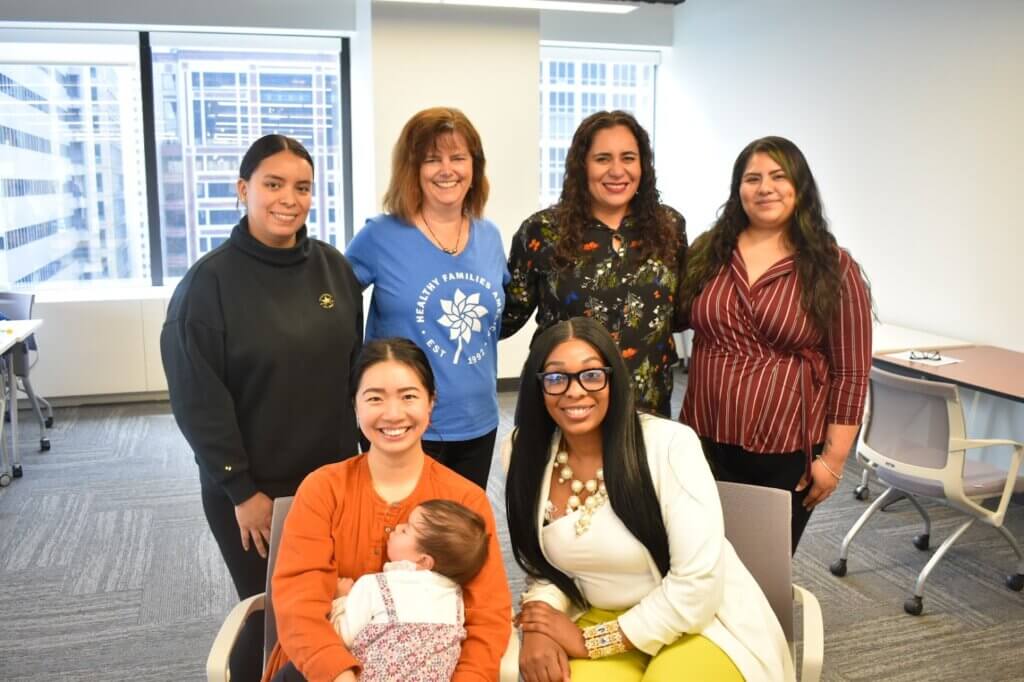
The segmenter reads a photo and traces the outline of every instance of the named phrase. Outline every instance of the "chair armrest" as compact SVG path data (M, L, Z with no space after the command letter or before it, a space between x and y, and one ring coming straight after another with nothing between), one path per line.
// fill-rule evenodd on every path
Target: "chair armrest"
M1012 440L1002 439L950 439L950 444L953 449L976 449L999 446L1024 447L1024 443Z
M519 671L519 662L520 646L519 633L517 627L512 627L509 643L500 663L499 682L519 682L520 678Z
M208 682L229 682L229 661L231 652L243 626L250 615L265 608L265 593L261 593L243 600L234 606L225 619L221 626L211 647L206 664L206 678Z
M1024 455L1024 444L1013 440L997 439L950 439L950 455L957 453L961 478L955 481L944 478L943 483L946 498L960 505L962 509L971 510L984 521L996 527L1001 526L1010 500L1014 491ZM1004 486L997 509L992 511L970 499L963 488L962 474L966 449L978 449L993 446L1011 446L1013 450Z
M799 586L794 584L793 590L794 601L802 605L802 632L803 638L802 661L800 678L801 682L816 682L820 679L823 663L823 621L820 605L816 597L809 591Z

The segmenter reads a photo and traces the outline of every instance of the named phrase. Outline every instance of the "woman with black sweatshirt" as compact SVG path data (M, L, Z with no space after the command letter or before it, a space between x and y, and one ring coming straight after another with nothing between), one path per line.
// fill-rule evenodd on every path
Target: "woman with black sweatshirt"
M257 139L242 159L236 191L247 212L226 242L193 264L174 292L161 337L161 350L174 417L194 452L199 471L204 511L241 599L265 589L272 498L293 495L303 478L318 467L356 454L358 432L347 390L349 371L362 344L361 288L345 258L332 246L308 237L305 223L311 204L314 165L308 151L297 141L279 134ZM263 619L250 619L230 661L233 681L259 680L262 667Z

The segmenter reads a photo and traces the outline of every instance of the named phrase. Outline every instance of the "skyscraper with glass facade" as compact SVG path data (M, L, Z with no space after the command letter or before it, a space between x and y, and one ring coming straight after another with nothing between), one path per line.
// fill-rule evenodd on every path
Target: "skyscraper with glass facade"
M115 66L0 64L0 250L0 280L13 284L36 284L44 281L149 278L148 236L140 213L142 188L137 179L142 177L137 104L137 83L132 72Z

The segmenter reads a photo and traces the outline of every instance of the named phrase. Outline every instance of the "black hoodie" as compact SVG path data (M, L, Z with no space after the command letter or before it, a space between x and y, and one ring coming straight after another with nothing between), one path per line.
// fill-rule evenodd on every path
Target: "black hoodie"
M356 454L357 428L348 389L349 373L362 344L362 289L343 255L328 244L308 238L305 226L299 231L294 248L269 248L251 237L245 217L233 230L229 240L193 264L177 287L170 302L161 337L161 353L175 419L194 452L204 486L219 486L236 506L259 491L274 497L293 494L301 480L315 468Z

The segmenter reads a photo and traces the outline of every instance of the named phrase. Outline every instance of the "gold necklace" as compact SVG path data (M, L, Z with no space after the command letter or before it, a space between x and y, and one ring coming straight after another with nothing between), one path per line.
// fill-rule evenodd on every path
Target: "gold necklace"
M460 217L456 239L454 247L450 249L444 246L439 239L430 226L425 217L425 213L421 212L421 218L428 231L440 249L445 253L449 255L457 255L459 244L461 238L462 226L462 218Z

